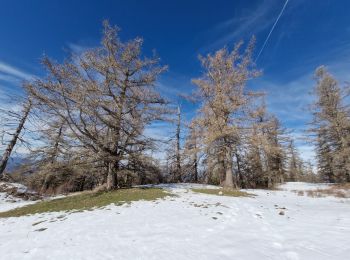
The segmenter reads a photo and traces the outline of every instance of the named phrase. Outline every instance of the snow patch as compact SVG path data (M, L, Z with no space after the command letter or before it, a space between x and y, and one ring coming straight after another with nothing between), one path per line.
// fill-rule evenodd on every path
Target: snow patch
M283 190L254 190L255 197L231 197L200 194L189 191L193 187L206 187L189 184L159 185L179 195L156 201L138 201L128 205L118 206L110 205L101 209L76 213L49 213L17 218L0 219L0 259L157 259L177 260L182 259L196 260L235 259L315 259L319 260L334 259L347 259L350 252L350 200L335 198L314 198L298 196L290 190L299 188L305 190L315 188L313 184L299 183L288 183L282 186ZM285 215L278 215L281 210L285 211Z

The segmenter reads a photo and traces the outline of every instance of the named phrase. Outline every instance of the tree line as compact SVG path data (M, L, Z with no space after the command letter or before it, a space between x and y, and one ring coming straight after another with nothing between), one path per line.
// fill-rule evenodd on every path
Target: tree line
M186 101L196 103L199 108L190 123L183 120L180 107L174 108L170 101L160 95L155 86L159 76L168 68L162 65L158 56L145 57L142 53L142 39L138 38L124 42L118 37L119 29L104 21L102 41L98 47L85 50L80 53L73 53L62 62L57 62L46 56L41 60L47 75L24 83L26 94L22 113L12 113L6 110L1 111L2 118L3 154L0 164L0 177L17 175L5 175L6 166L17 143L23 141L23 132L28 117L36 122L35 137L28 156L28 161L17 170L19 179L23 180L32 188L43 193L69 192L95 188L101 186L109 190L135 184L174 182L195 182L221 185L226 188L271 188L284 181L313 180L321 175L324 181L337 182L349 181L348 158L349 137L348 110L344 103L345 93L324 67L316 71L317 82L315 92L318 100L313 107L314 121L310 129L317 147L319 176L314 173L312 165L302 160L289 133L281 124L277 117L268 111L264 93L253 91L246 87L249 81L261 75L261 71L256 68L253 58L255 39L246 44L239 42L231 50L224 48L200 58L203 74L192 81L197 90ZM164 143L146 134L145 129L159 122L165 122L174 125L174 137ZM154 151L159 151L160 147L167 147L164 162L152 155ZM8 116L15 123L6 128L5 120Z

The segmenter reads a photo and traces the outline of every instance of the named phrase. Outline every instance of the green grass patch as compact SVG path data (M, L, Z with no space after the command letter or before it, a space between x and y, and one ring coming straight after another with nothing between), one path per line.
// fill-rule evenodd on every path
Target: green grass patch
M241 197L251 197L256 195L249 193L235 189L196 189L192 189L192 191L199 193L209 194L212 195L222 196Z
M74 195L62 198L39 202L35 204L29 205L4 212L0 212L0 218L14 217L18 217L32 214L49 212L70 211L79 212L85 210L90 210L94 208L99 208L114 203L118 205L134 201L143 200L151 201L171 195L172 194L166 193L163 189L155 188L132 188L130 189L123 189L107 192L84 192L77 195Z

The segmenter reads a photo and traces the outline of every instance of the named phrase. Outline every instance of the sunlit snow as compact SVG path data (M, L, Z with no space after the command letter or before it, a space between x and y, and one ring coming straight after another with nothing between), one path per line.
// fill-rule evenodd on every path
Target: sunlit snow
M227 197L195 193L190 190L191 185L162 185L179 196L169 197L164 200L135 202L130 205L117 206L111 205L102 209L69 214L64 212L41 214L18 218L0 219L0 259L133 259L155 259L168 260L193 259L197 260L210 259L306 259L325 260L348 259L350 252L350 200L332 197L318 198L300 196L292 190L314 189L325 185L299 183L287 183L277 191L261 190L248 191L257 195L251 198L243 197ZM24 202L6 202L1 194L0 210L4 210Z

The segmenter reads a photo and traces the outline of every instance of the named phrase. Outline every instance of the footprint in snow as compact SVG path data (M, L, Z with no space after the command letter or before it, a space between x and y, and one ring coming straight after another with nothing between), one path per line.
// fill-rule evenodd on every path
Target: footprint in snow
M33 231L37 232L41 232L47 230L47 228L41 228Z
M32 224L32 226L35 226L45 222L47 221L45 220L41 221L39 221Z

